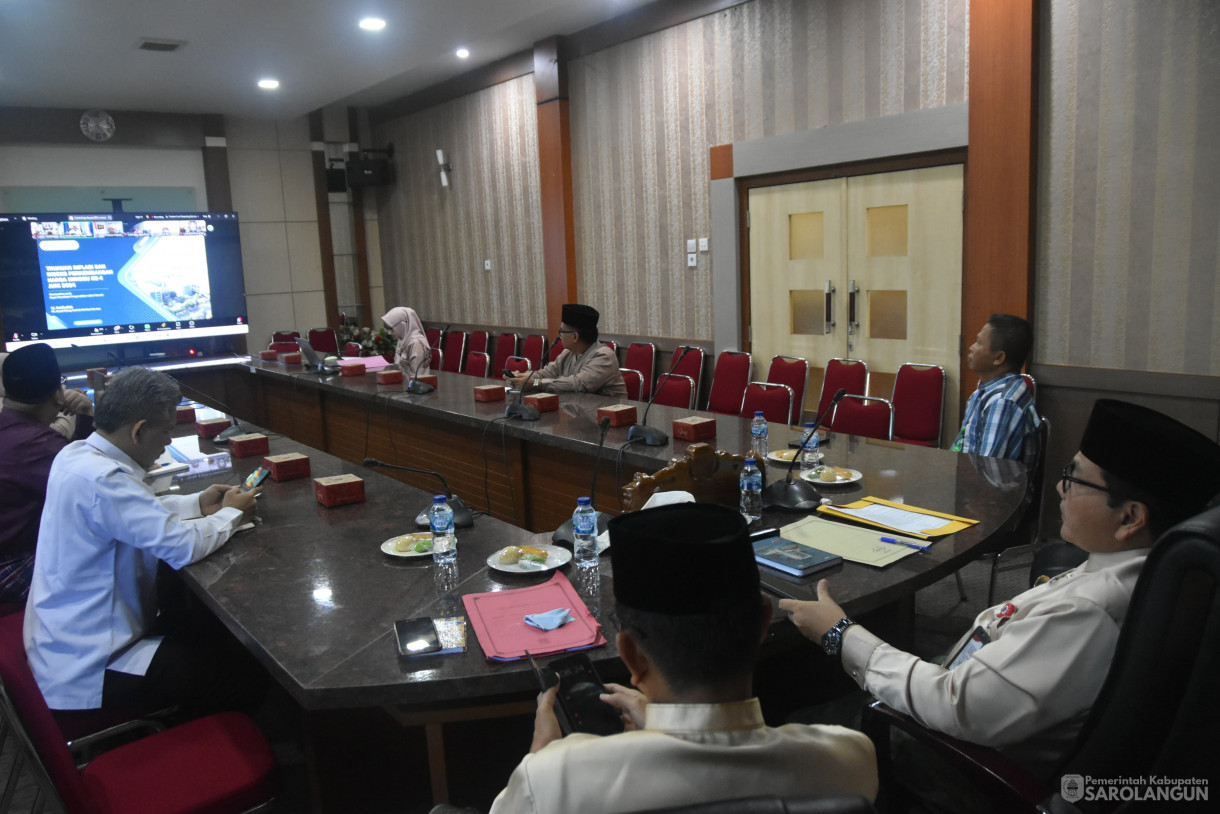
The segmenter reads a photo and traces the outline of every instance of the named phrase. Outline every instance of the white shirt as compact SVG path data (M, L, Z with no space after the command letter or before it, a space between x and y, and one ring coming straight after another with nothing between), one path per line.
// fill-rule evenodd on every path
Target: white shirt
M856 793L873 800L878 788L874 747L864 734L840 727L792 724L777 728L766 727L757 698L728 704L649 704L646 709L646 729L604 737L575 733L554 742L522 760L493 804L490 814L612 814L764 794L814 796Z
M951 672L887 644L859 625L850 627L843 636L843 666L863 688L896 710L910 715L925 727L967 741L999 748L1035 772L1050 770L1076 738L1108 672L1131 595L1149 548L1091 555L1082 565L978 615L975 622L992 640ZM951 655L975 632L973 627L951 651Z
M142 674L160 638L142 641L157 615L155 578L158 558L177 569L203 558L227 541L243 515L237 508L223 508L201 519L198 495L156 497L143 479L145 472L135 461L96 433L69 445L56 457L50 472L24 626L25 648L35 677L51 709L89 709L101 707L104 669L117 658L125 658L124 671Z

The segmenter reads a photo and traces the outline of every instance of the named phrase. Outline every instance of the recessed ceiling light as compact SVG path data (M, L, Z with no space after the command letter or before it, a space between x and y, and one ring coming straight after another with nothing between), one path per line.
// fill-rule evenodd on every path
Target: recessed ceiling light
M470 54L469 50L465 48L458 48L455 55L459 58L464 59L468 58Z
M385 28L387 22L383 19L374 17L368 17L360 20L359 23L360 28L370 31L379 31Z
M276 89L280 86L279 80L268 78L258 80L258 87L269 90Z

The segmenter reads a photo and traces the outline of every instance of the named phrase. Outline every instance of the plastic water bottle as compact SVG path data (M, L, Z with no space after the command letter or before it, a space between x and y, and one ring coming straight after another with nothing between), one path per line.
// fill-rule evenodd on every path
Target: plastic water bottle
M590 497L580 497L572 518L574 541L574 558L577 566L583 568L598 567L598 550L596 512L592 506Z
M456 546L456 536L454 530L454 516L451 507L447 504L447 495L436 495L432 506L429 510L429 521L433 540L432 555L434 562L442 565L455 562L457 557Z
M769 452L768 426L763 411L756 411L751 424L751 452L756 460L762 460L766 458Z
M751 523L762 517L762 476L754 457L750 457L745 460L745 465L740 474L740 510Z
M802 443L807 442L800 463L800 470L802 474L809 472L815 472L820 469L819 462L819 438L814 428L814 422L806 422L802 439Z

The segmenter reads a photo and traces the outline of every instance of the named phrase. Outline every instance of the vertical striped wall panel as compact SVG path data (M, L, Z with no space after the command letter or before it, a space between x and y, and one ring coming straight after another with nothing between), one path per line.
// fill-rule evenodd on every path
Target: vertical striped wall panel
M1153 4L1128 0L1047 0L1043 3L1036 295L1036 360L1048 364L1217 375L1220 371L1220 172L1220 5L1211 0L1167 0Z

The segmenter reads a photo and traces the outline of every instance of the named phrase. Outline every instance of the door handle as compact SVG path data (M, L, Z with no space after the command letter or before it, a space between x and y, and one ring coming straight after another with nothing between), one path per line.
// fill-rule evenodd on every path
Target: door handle
M833 296L836 290L832 280L828 279L825 284L824 299L824 334L830 334L836 323L833 318Z
M854 335L859 326L857 306L858 308L858 298L859 288L854 280L849 280L848 300L848 335Z

